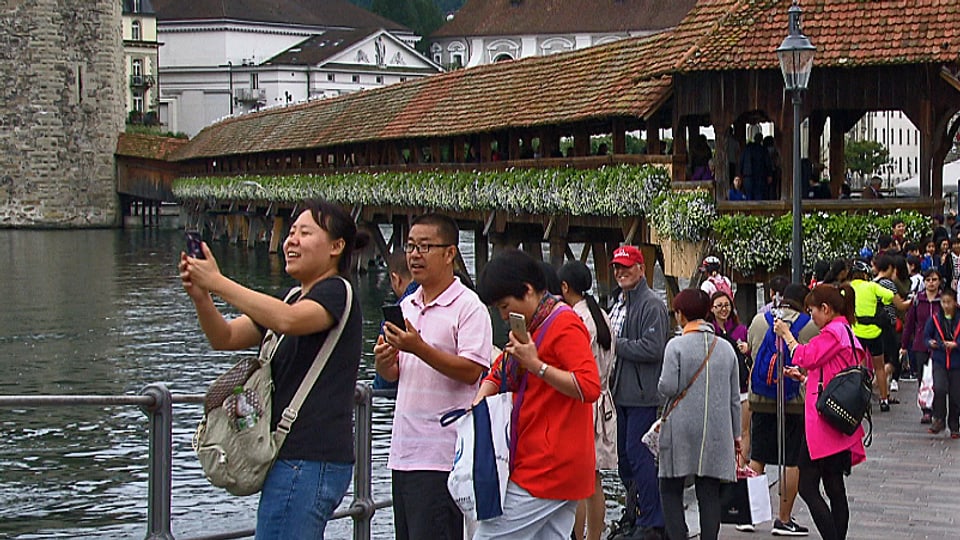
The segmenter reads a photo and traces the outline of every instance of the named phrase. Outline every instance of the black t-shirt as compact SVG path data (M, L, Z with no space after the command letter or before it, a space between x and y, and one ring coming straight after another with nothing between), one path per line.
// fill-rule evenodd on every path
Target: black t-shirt
M362 347L362 313L355 294L349 318L328 362L308 395L279 453L279 458L350 463L354 461L353 413L354 393ZM313 362L329 331L304 336L287 336L282 339L271 363L274 391L271 415L271 429L275 430L284 409L288 406ZM344 312L346 297L345 283L334 276L319 282L310 290L305 299L317 302L333 316L336 323ZM289 302L294 302L300 297L298 293Z

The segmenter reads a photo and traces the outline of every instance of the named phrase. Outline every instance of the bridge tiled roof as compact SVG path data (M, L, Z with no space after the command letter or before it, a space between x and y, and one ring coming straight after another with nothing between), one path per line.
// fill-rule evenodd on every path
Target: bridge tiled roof
M956 0L803 0L800 4L803 10L803 31L817 48L815 67L849 67L873 65L914 64L952 62L960 61L960 3ZM742 69L780 69L775 50L787 35L789 0L700 0L695 9L677 29L678 38L684 33L702 34L694 47L688 50L676 65L679 72ZM705 10L722 13L719 18L702 16ZM715 23L704 23L711 18Z
M145 134L121 133L118 139L115 155L164 161L173 153L188 143L187 139Z
M500 36L542 34L627 32L632 31L657 31L676 26L697 0L475 0L467 0L451 21L445 24L431 35L432 38L482 36Z
M568 124L602 118L646 116L655 110L671 92L670 77L646 77L646 70L671 38L667 33L647 37L626 39L610 44L553 56L539 57L460 70L368 91L231 118L205 128L173 158L179 160L224 155L310 148L377 140L446 136L542 125Z

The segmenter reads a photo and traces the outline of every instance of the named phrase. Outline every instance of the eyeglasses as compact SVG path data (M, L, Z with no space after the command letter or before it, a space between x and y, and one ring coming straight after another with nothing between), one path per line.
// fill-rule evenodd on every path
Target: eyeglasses
M731 304L718 304L713 306L714 309L722 310L723 309L731 309Z
M419 244L407 243L403 245L403 251L408 254L416 251L421 254L429 253L432 248L443 248L452 246L454 244L431 244L427 243Z

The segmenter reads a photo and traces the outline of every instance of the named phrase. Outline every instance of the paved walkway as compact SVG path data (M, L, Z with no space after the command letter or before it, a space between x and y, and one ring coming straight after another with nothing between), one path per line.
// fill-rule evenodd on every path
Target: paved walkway
M855 467L846 482L851 514L848 540L915 539L960 540L960 440L950 440L949 429L938 435L927 434L927 426L919 423L920 414L916 404L917 382L902 382L897 396L903 403L893 406L889 413L880 413L875 402L873 419L874 430L873 443L867 450L867 462ZM756 533L740 533L727 524L722 527L721 537L727 539L770 538L771 521L757 526ZM820 538L802 500L799 496L793 513L796 519L811 530L810 539ZM777 489L775 485L770 492L774 517L777 507Z

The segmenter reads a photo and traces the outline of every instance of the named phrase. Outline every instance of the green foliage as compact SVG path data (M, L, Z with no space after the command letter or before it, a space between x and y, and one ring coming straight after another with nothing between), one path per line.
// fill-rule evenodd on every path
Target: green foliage
M897 219L903 219L907 228L906 239L917 242L927 232L929 219L922 214L912 211L886 215L882 215L872 212L862 214L830 213L823 212L804 214L802 218L803 242L803 266L805 270L811 269L816 261L855 257L862 246L869 246L875 249L877 238L881 235L891 233L893 222ZM792 214L777 217L763 216L729 215L720 216L714 223L713 236L717 247L729 265L746 276L757 270L774 271L790 263L792 236Z
M155 135L159 136L176 138L181 139L188 139L189 137L186 133L180 132L163 131L159 126L153 126L130 124L126 124L125 129L125 133Z
M669 176L666 170L652 166L617 165L590 170L565 169L508 169L500 171L447 171L356 173L317 175L206 177L183 178L174 181L173 190L178 199L253 199L295 203L305 200L320 198L347 205L387 205L426 208L444 211L501 210L517 214L524 213L614 216L634 216L646 214L657 197L669 188Z
M716 219L716 211L715 202L712 194L706 190L672 191L668 190L660 193L654 200L649 215L652 224L659 235L675 240L697 242L707 237Z
M410 28L418 35L424 37L428 36L438 29L444 22L443 14L433 0L373 0L368 10L374 13ZM425 38L416 45L422 54L427 52L427 44Z
M851 171L862 176L870 175L880 170L882 166L889 162L889 150L879 142L866 140L852 140L848 138L844 150L845 167Z

